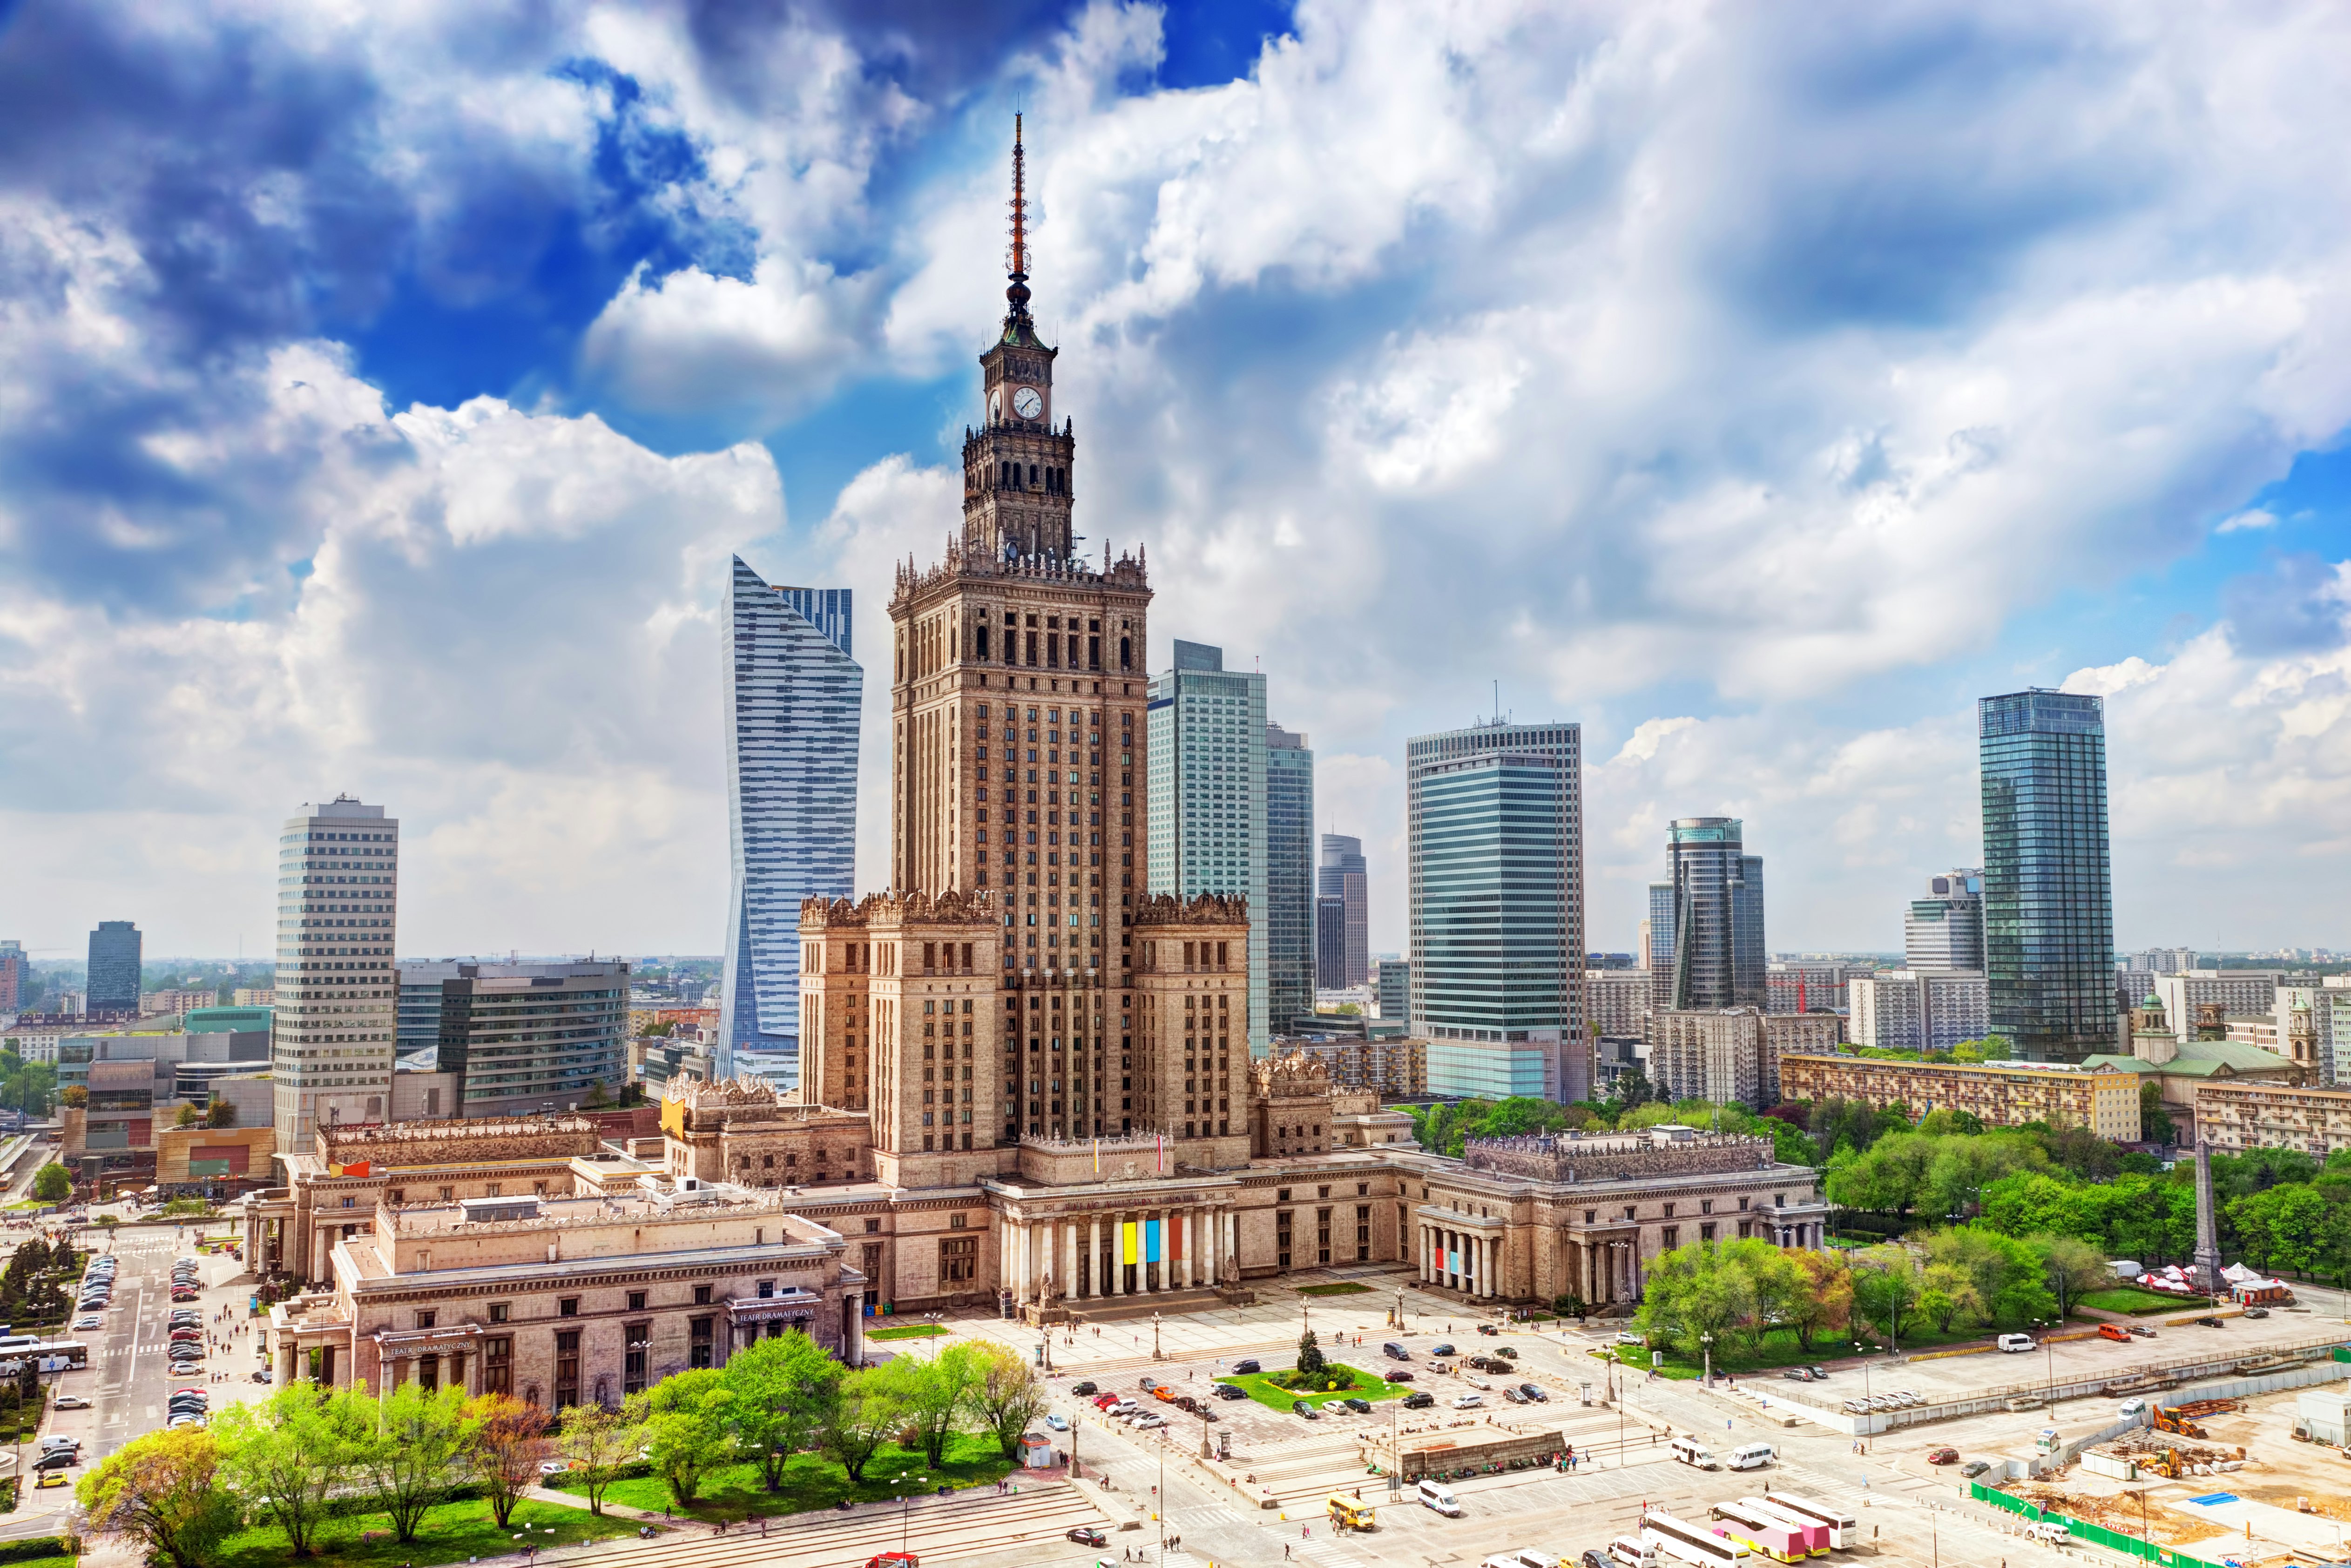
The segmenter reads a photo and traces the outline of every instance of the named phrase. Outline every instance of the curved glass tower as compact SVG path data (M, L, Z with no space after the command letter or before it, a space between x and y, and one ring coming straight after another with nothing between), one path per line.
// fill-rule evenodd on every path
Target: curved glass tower
M1991 1029L2010 1040L2017 1056L2070 1061L2116 1049L2119 1023L2113 969L2112 909L2102 699L2096 695L2033 689L1980 700L1980 758L1984 860L1982 898Z

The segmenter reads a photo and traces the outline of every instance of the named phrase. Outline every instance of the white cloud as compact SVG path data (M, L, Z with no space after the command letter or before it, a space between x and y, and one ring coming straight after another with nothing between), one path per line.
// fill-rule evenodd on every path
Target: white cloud
M2217 526L2215 531L2220 533L2268 528L2277 525L2279 518L2272 512L2262 507L2252 507L2231 515Z

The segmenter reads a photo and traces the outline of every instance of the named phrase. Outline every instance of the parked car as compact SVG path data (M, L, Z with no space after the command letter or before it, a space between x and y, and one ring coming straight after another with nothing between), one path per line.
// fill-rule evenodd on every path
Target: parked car
M1420 1409L1431 1407L1437 1403L1435 1396L1424 1391L1416 1391L1405 1396L1401 1403L1402 1407L1405 1409Z
M76 1331L96 1330L102 1327L102 1319L95 1315L85 1315L77 1319L73 1325Z
M1413 1373L1409 1370L1398 1369L1387 1374L1387 1380L1391 1383L1410 1383L1416 1380Z
M1962 1469L1961 1473L1964 1478L1971 1479L1988 1470L1991 1467L1989 1461L1979 1459L1969 1461Z
M540 1462L538 1469L540 1474L544 1476L555 1476L562 1474L571 1467L569 1460L558 1458L550 1458Z
M2222 1320L2216 1316L2207 1315L2200 1316L2194 1320L2198 1325L2217 1329L2223 1327Z
M1320 1418L1320 1412L1310 1403L1302 1399L1294 1399L1292 1405L1293 1413L1306 1419L1312 1420Z
M2150 1338L2157 1337L2157 1332L2152 1326L2135 1323L2129 1326L2129 1331L2134 1337L2144 1337Z
M1431 1356L1449 1357L1458 1354L1455 1347L1449 1343L1441 1343L1431 1349Z
M1929 1449L1926 1457L1927 1462L1932 1465L1942 1465L1958 1463L1959 1457L1958 1450L1954 1448L1948 1446L1939 1446Z
M1477 1331L1480 1335L1492 1336L1499 1333L1499 1328L1491 1324L1481 1323L1477 1326Z
M54 1407L60 1410L68 1409L84 1409L91 1407L90 1401L86 1397L77 1395L64 1395L57 1398L54 1403Z
M2097 1328L2098 1337L2104 1340L2127 1343L2132 1337L2126 1328L2114 1323L2100 1323Z
M1466 1393L1455 1397L1451 1402L1452 1407L1458 1409L1467 1409L1481 1407L1483 1404L1482 1396L1476 1393Z
M60 1472L47 1472L39 1474L36 1483L36 1490L55 1487L63 1487L68 1484L67 1478Z
M1802 1383L1813 1381L1810 1368L1800 1366L1785 1369L1782 1375L1784 1379Z
M1357 1396L1347 1396L1341 1401L1347 1408L1357 1413L1367 1415L1373 1413L1370 1403Z
M1497 1347L1495 1354L1500 1356L1514 1360L1518 1358L1519 1353L1513 1346L1506 1344Z
M1235 1375L1249 1375L1260 1373L1261 1369L1259 1362L1255 1359L1245 1359L1235 1362L1232 1370Z
M2242 1315L2248 1319L2263 1319L2270 1315L2269 1308L2260 1306L2252 1306L2246 1308Z
M1098 1395L1091 1403L1098 1409L1107 1409L1118 1404L1120 1396L1108 1394Z
M1814 1379L1825 1381L1829 1376L1829 1372L1824 1366L1814 1365L1809 1368Z
M892 1550L877 1554L868 1560L865 1568L919 1568L918 1555L910 1552Z
M1530 1382L1519 1385L1519 1390L1530 1403L1548 1403L1548 1394L1538 1385Z
M1619 1331L1615 1337L1615 1343L1620 1345L1642 1346L1646 1343L1645 1336L1639 1333L1625 1331Z
M1102 1529L1092 1526L1078 1526L1067 1531L1065 1538L1069 1541L1092 1547L1101 1547L1107 1544L1108 1536Z
M1092 1396L1097 1393L1097 1385L1092 1380L1082 1380L1071 1385L1070 1392L1072 1396Z
M32 1468L37 1470L53 1470L68 1469L79 1462L78 1455L70 1450L57 1450L41 1456L33 1462Z
M1049 1413L1044 1419L1044 1424L1048 1429L1058 1432L1069 1430L1069 1423L1066 1417L1057 1413Z
M1246 1391L1236 1385L1228 1384L1218 1384L1214 1386L1213 1391L1216 1397L1226 1400L1244 1399L1248 1397Z
M1524 1405L1528 1403L1526 1397L1514 1386L1506 1386L1500 1391L1505 1401L1513 1405Z

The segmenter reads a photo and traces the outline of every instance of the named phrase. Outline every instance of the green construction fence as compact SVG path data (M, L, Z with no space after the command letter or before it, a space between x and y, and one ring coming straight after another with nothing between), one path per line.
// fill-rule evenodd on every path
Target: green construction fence
M2043 1510L2024 1500L1975 1481L1969 1484L1971 1498L2032 1521L2061 1524L2071 1533L2096 1545L2160 1564L2162 1568L2211 1568L2204 1560L2061 1513Z

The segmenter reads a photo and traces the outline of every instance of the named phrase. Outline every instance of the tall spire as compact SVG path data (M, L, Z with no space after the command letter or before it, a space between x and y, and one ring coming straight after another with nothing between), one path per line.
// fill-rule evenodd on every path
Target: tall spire
M1008 263L1009 284L1006 292L1009 305L1005 324L1008 333L1030 326L1027 306L1031 296L1028 285L1028 249L1026 234L1025 152L1022 138L1022 115L1016 113L1016 136L1012 157L1012 195L1009 204L1011 242Z

